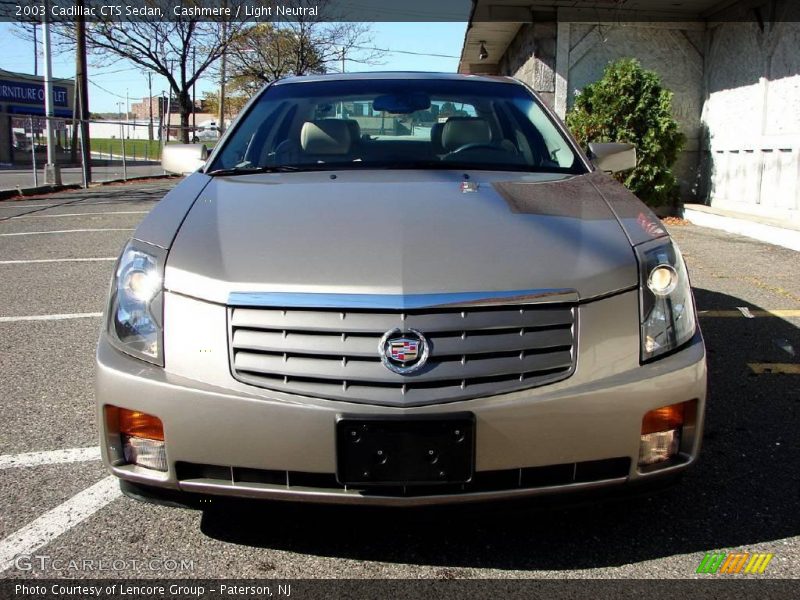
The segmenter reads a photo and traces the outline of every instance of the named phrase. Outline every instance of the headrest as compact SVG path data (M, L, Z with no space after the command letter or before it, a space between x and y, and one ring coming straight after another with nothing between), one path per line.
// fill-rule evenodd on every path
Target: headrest
M350 132L351 138L351 142L358 142L361 138L361 130L358 121L351 119L344 120L347 124Z
M431 142L434 154L440 154L444 152L444 149L442 145L442 134L444 126L444 123L434 123L431 128Z
M349 126L347 121L340 119L324 119L320 120L305 122L302 127L300 135L301 149L308 154L333 155L348 154L352 140Z
M445 123L442 132L442 144L445 150L450 152L459 148L467 144L484 143L491 143L491 130L487 121L481 118L467 117L451 117Z

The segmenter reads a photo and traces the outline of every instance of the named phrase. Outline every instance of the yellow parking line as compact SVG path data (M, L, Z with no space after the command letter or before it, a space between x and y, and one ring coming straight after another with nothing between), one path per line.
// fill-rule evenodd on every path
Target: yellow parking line
M785 374L800 375L800 364L796 363L748 363L749 368L756 374Z
M800 309L765 310L759 309L750 309L750 313L754 318L765 317L800 317ZM706 318L745 318L745 316L740 310L707 310L705 311L698 311L698 316Z

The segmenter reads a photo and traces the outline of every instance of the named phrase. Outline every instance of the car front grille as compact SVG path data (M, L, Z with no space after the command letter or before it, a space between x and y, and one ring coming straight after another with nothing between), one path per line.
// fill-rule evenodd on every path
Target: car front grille
M289 393L354 402L396 406L411 406L447 402L504 393L548 384L571 376L575 365L576 308L568 304L529 304L450 309L446 308L400 311L385 310L229 307L229 341L232 372L235 378L248 384ZM379 346L382 335L396 328L404 332L413 329L424 333L430 344L430 355L424 367L411 374L397 374L382 365Z

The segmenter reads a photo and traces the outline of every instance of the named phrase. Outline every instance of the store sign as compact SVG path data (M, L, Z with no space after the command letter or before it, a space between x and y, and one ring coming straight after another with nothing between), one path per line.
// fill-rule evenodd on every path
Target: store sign
M25 104L38 104L43 105L45 101L44 85L40 83L35 83L19 82L0 80L0 102L18 103ZM68 93L67 88L59 86L53 86L53 98L54 106L68 107Z

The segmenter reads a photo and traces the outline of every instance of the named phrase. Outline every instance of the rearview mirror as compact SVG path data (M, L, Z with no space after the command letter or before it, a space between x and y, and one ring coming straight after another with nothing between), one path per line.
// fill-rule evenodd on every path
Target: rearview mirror
M611 173L617 173L631 170L637 167L637 155L636 148L633 144L623 143L589 143L589 156L598 170Z
M430 97L424 93L418 92L412 92L405 94L388 94L380 96L374 99L373 104L373 109L377 111L381 111L393 114L409 114L415 112L429 109L431 105Z
M192 173L202 167L205 163L208 156L208 148L203 144L173 144L164 146L162 156L162 167L166 172L184 175Z

